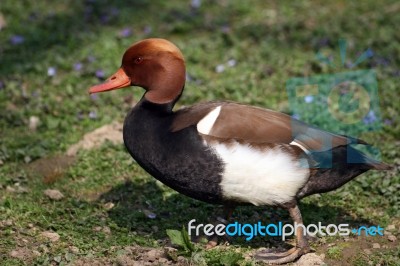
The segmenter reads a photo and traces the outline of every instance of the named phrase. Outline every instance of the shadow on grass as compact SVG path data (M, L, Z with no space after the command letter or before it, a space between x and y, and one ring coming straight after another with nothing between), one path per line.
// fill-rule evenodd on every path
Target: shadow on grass
M5 28L5 33L12 35L24 36L23 42L16 44L11 41L6 43L0 51L2 62L0 69L0 74L10 74L24 70L34 68L33 62L40 62L44 57L50 53L54 53L54 58L66 56L70 54L62 54L79 48L89 41L95 38L93 34L98 34L107 27L115 26L122 27L123 25L130 26L140 23L141 14L146 13L150 13L150 2L142 0L130 1L117 0L107 1L104 0L100 1L68 1L71 3L63 4L50 2L43 8L41 6L28 8L22 6L18 7L24 11L15 14L19 16L20 22L19 26Z
M120 31L128 27L134 31L133 37L137 40L138 36L153 35L151 30L146 33L146 28L150 29L154 26L160 27L162 34L175 33L188 33L203 26L202 14L192 12L189 5L177 5L163 1L155 1L137 0L129 1L119 0L73 1L57 2L45 0L38 5L27 6L23 4L5 6L1 9L6 15L8 8L16 13L9 15L17 17L20 23L4 29L5 36L9 36L0 50L1 61L0 68L0 74L7 75L20 73L24 71L39 71L35 66L35 62L40 62L50 54L55 61L62 63L64 57L71 57L71 51L79 50L90 42L98 41L98 36L112 29L116 30L109 39L118 37ZM13 38L22 38L22 41L13 41ZM163 11L159 12L161 7Z
M222 209L220 206L204 203L173 192L157 185L155 181L151 181L139 184L128 181L123 184L117 186L101 196L98 201L104 202L112 202L116 205L108 212L110 218L119 226L127 229L152 238L155 240L167 239L166 229L171 229L180 230L183 225L186 229L189 221L196 218L195 225L202 223L213 223L218 216L222 216ZM321 207L311 203L300 204L305 224L321 222L322 225L347 223L351 228L362 225L372 225L372 222L364 219L358 219L354 218L344 209L336 207L326 206ZM288 223L293 223L286 210L278 208L268 207L240 206L235 211L229 222L234 222L256 224L259 220L264 224L272 223L276 224L281 221L283 224ZM268 245L275 246L283 244L280 237L260 237L260 236L246 242L245 237L238 237L229 239L230 244L250 246L254 248ZM167 190L168 196L163 196Z

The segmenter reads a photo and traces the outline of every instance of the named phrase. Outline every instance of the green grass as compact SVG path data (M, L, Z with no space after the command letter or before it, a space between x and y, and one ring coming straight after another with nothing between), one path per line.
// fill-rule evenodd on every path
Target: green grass
M344 1L328 3L317 1L255 1L250 4L244 1L204 1L198 10L191 9L189 1L48 1L20 1L2 0L0 12L7 24L0 32L0 223L0 265L67 263L90 258L115 262L128 246L163 247L168 243L167 229L179 230L192 219L205 223L221 212L218 208L179 195L153 179L136 164L121 145L106 144L99 148L78 153L73 164L61 173L55 171L45 178L30 167L32 161L60 156L86 133L115 120L122 121L129 108L128 97L139 100L143 91L138 87L88 97L87 88L101 81L95 74L100 68L108 78L119 66L122 54L131 43L147 37L167 38L177 44L185 55L189 81L177 107L207 100L224 99L256 105L287 113L291 112L285 85L290 78L333 74L350 70L345 68L332 68L318 61L315 55L318 50L339 57L338 38L347 39L348 60L354 61L358 54L370 47L375 55L352 70L374 69L377 75L381 117L383 122L380 130L366 133L359 137L379 147L383 161L398 166L400 161L398 145L400 137L399 108L400 35L396 25L400 25L400 5L395 1L351 3ZM335 192L306 198L301 205L305 222L342 223L400 226L400 174L396 170L389 172L368 172ZM318 253L326 253L330 263L343 263L358 265L371 261L385 265L399 265L397 242L388 242L386 237L371 239L351 237L352 248L359 248L359 254L353 258L346 258L347 245L337 245L327 250L327 243L345 241L340 237L323 237L311 244ZM190 259L197 264L228 265L255 263L244 258L257 247L278 245L279 239L256 239L250 242L238 238L231 241L231 246L206 251L199 243ZM235 212L234 219L244 222L289 220L287 213L279 209L244 207ZM20 259L10 256L11 251L22 247L37 251L36 255ZM42 194L48 188L59 189L66 197L60 201L52 201ZM50 242L39 235L44 231L56 231L61 237L58 242ZM368 254L363 251L376 241L387 247ZM40 122L36 131L27 130L31 116L39 117ZM14 46L9 39L16 35L23 36L24 41ZM120 36L120 31L128 27L133 31L130 37ZM214 70L223 63L226 71L218 73ZM57 69L54 77L47 74L49 67ZM236 60L235 67L228 67L227 62L232 59ZM157 215L153 220L147 216L148 211ZM78 63L82 64L80 71L73 67ZM71 246L77 247L79 252L71 252Z

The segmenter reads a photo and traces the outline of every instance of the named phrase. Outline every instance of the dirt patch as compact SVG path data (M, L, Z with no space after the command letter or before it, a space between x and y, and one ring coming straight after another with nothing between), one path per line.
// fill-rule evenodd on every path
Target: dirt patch
M77 143L74 144L67 150L66 155L59 155L51 157L41 158L27 165L25 169L29 176L39 176L43 178L43 183L50 184L62 178L65 172L75 161L75 156L79 150L83 149L87 150L101 146L105 141L109 141L115 144L119 144L123 143L122 130L123 126L122 123L114 122L95 129L95 130L84 135L82 139Z
M67 151L67 156L75 156L80 149L86 149L86 150L98 147L106 141L109 141L115 144L123 143L122 130L123 126L122 123L115 122L105 125L99 128L95 129L95 130L84 135L83 139L77 143L71 146Z
M189 261L185 258L177 255L177 250L173 248L168 247L164 249L158 248L148 248L137 246L128 246L117 252L122 254L115 258L82 258L74 261L73 265L79 266L88 265L118 265L123 266L164 265L179 265L177 266L189 265Z
M145 248L138 246L131 246L123 248L125 253L117 258L117 263L120 265L182 265L187 265L189 264L187 259L181 256L177 256L177 250L171 247L167 247L163 249L158 248ZM134 264L131 263L134 262Z
M33 260L36 256L32 250L26 247L20 247L13 250L9 253L10 257L16 258L29 264L29 263L33 261Z
M352 265L355 259L361 255L367 260L369 255L387 250L391 250L396 249L398 245L397 241L392 243L388 238L388 236L353 236L344 240L339 240L333 243L327 244L318 247L317 252L320 253L326 254L326 258L324 260L328 265L337 266L348 265ZM338 258L333 258L330 255L330 251L335 249L340 251L337 254Z
M66 170L74 163L75 159L73 156L57 155L58 156L43 158L39 159L27 165L25 169L29 176L39 176L43 178L43 182L47 184L52 183L56 181L61 178Z
M110 259L104 258L98 259L100 258L80 258L82 259L75 260L72 264L72 265L77 266L88 266L86 265L96 266L113 265L113 261Z
M59 190L53 189L47 189L44 191L44 195L45 195L49 198L53 200L60 200L65 197L64 196Z
M51 241L52 242L56 242L60 239L60 235L58 233L49 231L45 231L40 234L40 236Z
M294 266L310 266L315 265L313 266L325 265L326 263L324 262L325 256L324 254L320 255L318 255L314 253L310 253L303 255L295 264L294 262Z

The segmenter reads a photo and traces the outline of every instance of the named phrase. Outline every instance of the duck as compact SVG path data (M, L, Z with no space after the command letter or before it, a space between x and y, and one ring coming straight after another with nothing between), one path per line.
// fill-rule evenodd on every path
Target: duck
M114 90L132 86L144 88L144 93L142 97L126 116L123 127L123 140L128 152L139 165L152 176L169 187L186 196L208 203L221 205L231 214L235 207L240 205L275 206L286 209L293 221L299 225L304 225L299 206L300 200L306 196L332 191L342 186L357 176L369 170L390 170L389 165L371 158L354 148L354 144L368 144L360 139L329 132L295 119L287 114L264 108L228 101L202 102L189 107L185 107L175 111L174 107L185 89L186 71L184 56L178 47L168 40L157 38L149 38L135 43L127 49L123 55L121 67L110 77L102 83L89 88L89 94ZM274 264L281 264L291 262L311 251L304 228L300 226L296 228L296 243L293 248L284 252L260 252L255 255L255 259Z

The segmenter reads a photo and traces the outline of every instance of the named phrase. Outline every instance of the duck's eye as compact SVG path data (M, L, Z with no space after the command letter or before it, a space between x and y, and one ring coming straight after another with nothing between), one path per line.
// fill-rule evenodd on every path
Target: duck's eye
M134 59L134 63L137 64L138 64L142 63L143 59L142 57L138 57Z

